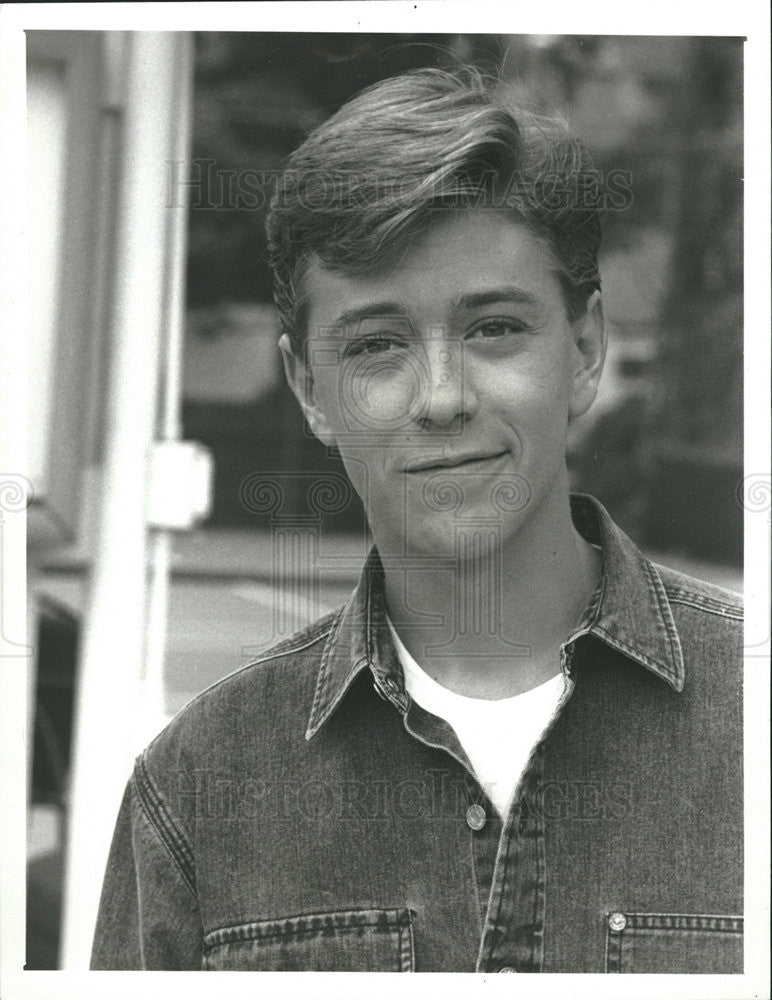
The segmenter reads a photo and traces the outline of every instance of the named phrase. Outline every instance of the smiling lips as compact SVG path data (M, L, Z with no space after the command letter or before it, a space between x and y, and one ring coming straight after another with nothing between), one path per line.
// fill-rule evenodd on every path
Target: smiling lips
M472 469L476 466L486 464L499 458L507 452L503 451L496 453L478 453L440 458L422 463L410 463L404 471L411 473L420 472L428 472L447 469L464 468L468 467Z

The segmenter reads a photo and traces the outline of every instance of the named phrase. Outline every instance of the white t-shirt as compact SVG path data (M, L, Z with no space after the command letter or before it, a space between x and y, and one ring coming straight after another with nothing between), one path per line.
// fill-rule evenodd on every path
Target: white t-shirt
M535 688L516 696L494 700L481 699L460 695L439 684L422 669L407 650L389 621L395 648L403 669L406 691L422 708L450 724L469 758L479 781L502 817L506 815L509 802L533 749L555 713L564 689L564 679L561 672Z

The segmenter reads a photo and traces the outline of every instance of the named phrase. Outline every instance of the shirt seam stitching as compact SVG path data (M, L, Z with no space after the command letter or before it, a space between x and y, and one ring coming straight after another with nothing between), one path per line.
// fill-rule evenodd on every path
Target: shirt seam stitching
M321 725L322 719L317 719L317 715L324 716L324 708L321 707L326 700L330 682L329 672L327 668L331 655L337 644L339 626L346 605L338 611L337 616L330 629L326 634L328 641L322 653L317 684L311 709L308 729Z
M721 920L744 921L744 914L719 914L698 912L670 911L623 911L626 918L633 921L637 918L655 918L659 917ZM634 929L646 929L648 928L634 927Z
M737 610L723 606L711 606L698 602L698 600L689 600L687 595L681 596L669 595L670 604L677 604L691 607L709 614L728 619L742 622L745 619L742 610Z
M515 828L514 818L515 812L511 805L507 816L508 824L502 828L500 836L502 837L506 836L506 850L503 859L503 867L500 884L501 888L500 890L494 923L494 927L498 927L500 923L500 919L511 869L511 863L514 854L519 853L518 851L513 851L513 832Z
M397 907L371 908L322 911L290 915L286 917L247 921L240 924L230 924L212 929L204 935L204 947L208 948L230 943L227 939L231 932L237 932L247 928L258 928L262 926L324 917L356 915L374 911L374 916L349 925L334 926L333 930L356 930L360 927L379 927L383 915L387 916L387 927L383 929L390 932L399 929L403 926L405 914L409 917L410 911L408 907ZM257 940L265 936L278 936L284 932L280 931L266 935L261 932L255 935L246 935L238 940ZM289 933L321 933L325 927L293 930Z
M328 636L334 627L332 624L328 630L315 636L298 646L278 650L272 653L268 651L265 656L260 656L211 684L189 701L185 707L186 710L221 686L226 684L250 669L263 663L302 651Z
M480 886L480 879L476 857L474 834L471 830L469 838L471 859L472 875L474 880L477 903L476 911L478 916L478 921L480 929L480 938L484 934L485 928L485 915L482 911L487 908Z
M210 950L240 941L249 942L267 941L277 938L285 938L315 935L324 936L330 928L316 927L286 929L279 929L269 932L259 932L255 934L248 934L243 937L230 940L226 938L213 940L204 944L205 950ZM349 926L334 926L332 929L335 934L357 933L363 928L371 929L374 933L383 934L399 934L402 928L398 923L382 926L374 920Z
M252 666L258 665L265 662L303 651L313 645L317 642L329 636L335 627L334 622L327 630L316 635L300 645L288 648L282 648L273 652L269 652L251 661L241 669L245 670Z
M546 907L547 878L546 849L544 833L540 817L537 816L534 824L532 833L536 855L536 866L537 878L535 890L534 911L534 924L535 932L532 936L532 966L536 972L543 972L544 960L544 946ZM544 773L544 758L542 753L539 762L538 780L543 781Z
M168 814L160 793L154 786L149 774L143 754L137 759L134 778L140 804L144 814L177 867L187 887L195 899L197 899L194 858L193 853L184 836Z
M652 563L644 557L643 562L661 618L664 624L670 650L672 661L677 664L682 657L678 635L669 605L668 598L663 584ZM676 680L678 676L678 671L672 671L668 668L666 672Z

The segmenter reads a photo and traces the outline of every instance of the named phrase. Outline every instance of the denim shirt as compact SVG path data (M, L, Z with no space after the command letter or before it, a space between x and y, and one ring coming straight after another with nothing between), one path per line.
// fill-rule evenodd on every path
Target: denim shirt
M603 578L581 622L560 649L567 694L532 754L504 822L484 794L451 727L409 700L386 623L381 568L374 550L346 606L271 649L190 702L139 757L122 803L105 876L91 968L138 969L674 973L742 972L742 635L740 602L735 595L649 562L591 497L574 496L571 509L578 531L603 550Z

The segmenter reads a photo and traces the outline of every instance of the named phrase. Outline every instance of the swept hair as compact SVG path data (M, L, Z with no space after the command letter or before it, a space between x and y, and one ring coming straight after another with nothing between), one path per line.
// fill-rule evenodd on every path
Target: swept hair
M302 356L305 340L303 277L312 259L327 269L353 276L365 274L385 265L430 223L434 212L475 208L506 210L525 223L550 252L571 320L582 314L591 291L600 287L597 260L600 237L600 206L587 197L594 174L588 153L560 119L542 117L508 106L492 80L471 65L452 71L421 68L370 86L312 132L290 157L276 187L266 225L275 299L283 330L289 334L294 350Z

